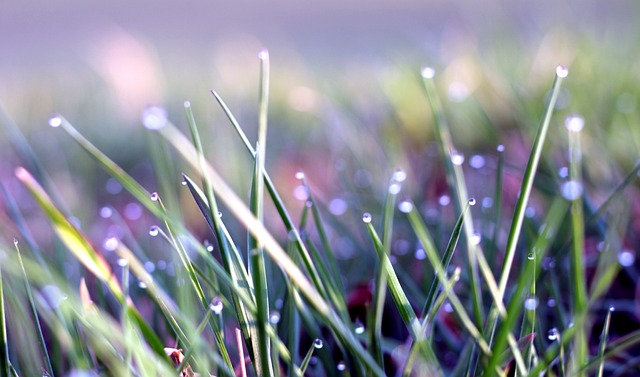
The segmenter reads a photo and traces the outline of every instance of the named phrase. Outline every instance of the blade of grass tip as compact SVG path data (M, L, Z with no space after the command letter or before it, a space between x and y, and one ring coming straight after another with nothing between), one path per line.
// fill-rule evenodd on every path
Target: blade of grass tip
M22 259L18 241L14 239L14 243L24 281L27 298L35 326L36 334L42 355L44 359L46 371L51 377L54 377L54 375L49 353L47 347L42 331L39 315L35 305L31 288Z
M84 236L55 206L46 192L26 169L18 167L15 172L17 178L25 185L47 216L58 236L77 259L89 270L97 277L106 284L117 299L122 302L124 298L119 282L113 274L109 265L101 254L96 251L91 244Z
M375 287L373 292L372 307L368 314L368 324L367 335L370 351L382 369L384 369L384 361L381 343L382 333L382 318L383 314L387 288L387 276L384 259L380 257L376 269L376 274ZM400 180L396 179L396 174L392 177L388 188L383 211L383 216L382 227L383 231L382 242L382 254L387 257L390 253L390 248L393 226L393 221L396 198L401 189L401 183L407 175L402 172L400 176ZM371 221L365 223L371 227Z
M552 86L551 93L545 114L538 129L525 171L519 195L510 229L506 247L504 260L500 275L499 284L500 297L504 298L505 293L515 255L516 248L522 227L526 209L541 156L544 143L550 125L553 112L559 94L562 81L568 74L568 69L563 66L557 66L556 71L555 80ZM493 336L497 325L498 317L496 311L492 310L489 321L490 325L487 334L491 344L493 341Z
M583 187L581 175L582 161L579 133L584 125L584 120L576 115L566 119L565 125L569 135L569 180L562 185L561 189L563 196L571 202L571 221L573 240L573 247L571 251L569 261L570 268L573 305L573 314L579 316L587 311L587 292L583 254L584 246L584 228ZM574 346L574 356L572 360L572 369L577 371L586 363L588 356L587 328L581 327L576 329L576 334Z
M254 293L257 308L256 319L256 331L251 339L254 347L254 368L259 376L274 376L273 366L271 362L271 343L266 328L269 323L269 309L268 290L266 272L266 266L263 247L261 239L249 233L248 238L248 269L254 285ZM258 136L250 201L251 212L260 223L264 224L264 179L263 175L265 170L269 88L269 55L267 50L262 50L259 54L260 64L260 84L259 97Z
M464 204L469 200L465 181L461 165L464 161L464 155L457 152L452 140L450 128L447 123L442 104L435 85L435 70L430 67L424 67L421 72L425 89L431 108L434 121L436 138L445 167L448 185L453 193L454 203L457 215L462 213ZM483 323L483 310L481 286L478 274L478 268L471 242L474 232L473 216L464 216L464 227L467 244L468 271L470 282L470 287L474 318L477 327L481 327Z
M313 343L306 354L300 365L300 369L303 374L305 373L313 355L315 349L320 349L323 347L323 343L321 339L315 339Z
M10 371L9 347L7 333L5 310L5 306L3 284L2 270L0 267L0 369L3 375L9 375Z
M324 286L323 281L316 270L316 268L308 252L297 228L294 223L267 172L263 172L266 187L273 202L288 232L294 236L295 241L298 251L314 285L320 294L326 297L326 290ZM219 104L228 118L237 134L239 135L252 158L256 158L256 152L242 129L233 115L220 96L213 90L211 92L216 100Z
M497 252L497 248L498 236L500 233L502 202L502 190L504 166L504 153L505 149L504 145L499 145L496 149L498 155L498 159L496 171L496 176L495 191L493 201L493 206L494 210L493 215L494 226L491 238L490 248L486 252L487 256L487 260L493 261Z
M600 359L600 363L599 361L597 376L602 377L604 369L604 363L605 361L604 356L607 344L608 338L609 329L611 320L612 313L613 313L615 309L612 305L609 309L604 323L600 341L598 356Z
M244 350L242 340L241 330L237 328L235 330L236 337L236 341L238 353L239 363L240 373L240 377L247 377L247 374L245 361Z
M375 361L364 350L362 346L352 334L349 329L318 292L317 286L322 287L322 283L314 279L314 286L309 282L302 272L285 252L274 238L255 217L237 195L210 164L207 164L207 169L211 179L214 191L225 203L237 219L255 236L261 239L265 249L271 256L287 274L317 312L335 332L363 363L373 370L374 375L383 376L384 374ZM197 154L192 145L177 129L170 124L166 124L158 131L193 168L198 169ZM296 238L299 239L299 234L296 230ZM308 254L301 257L308 258ZM309 268L314 269L311 263Z

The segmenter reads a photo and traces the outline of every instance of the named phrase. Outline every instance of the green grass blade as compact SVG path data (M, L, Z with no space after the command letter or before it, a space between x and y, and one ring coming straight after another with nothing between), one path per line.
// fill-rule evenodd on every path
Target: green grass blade
M577 117L567 118L566 124L569 134L569 181L563 185L569 185L568 193L563 193L571 203L571 224L573 240L573 246L570 253L569 262L571 278L570 282L573 304L573 316L579 316L586 315L587 305L587 291L584 261L584 215L581 172L582 166L582 154L579 137L579 129L574 127L574 123L580 123L580 130L585 122ZM587 328L577 327L573 352L572 365L570 372L579 370L587 362L588 354L588 345Z
M316 289L315 280L313 286L273 237L255 217L237 195L211 166L207 163L207 170L212 182L212 186L218 197L222 199L237 219L255 236L261 239L265 249L273 260L278 264L309 302L317 312L351 351L378 376L383 376L384 374L375 361L366 352L341 319L332 309ZM193 147L180 132L169 124L158 131L190 165L197 169L197 153ZM303 259L309 255L302 255ZM311 268L315 269L311 263Z
M531 192L535 175L539 164L546 135L550 126L552 114L559 94L562 81L567 75L567 69L562 66L558 66L556 70L556 74L546 111L540 126L538 129L523 178L520 194L517 202L507 242L504 261L501 272L499 282L499 288L503 297L504 295L515 255L516 248L522 227L526 209Z
M2 270L0 267L0 370L3 375L10 375L10 370L9 347L7 333L4 294L3 287L3 283Z
M598 356L600 359L600 363L599 361L597 376L602 377L603 376L605 359L604 358L605 351L607 347L608 336L612 313L613 313L614 309L612 306L608 311L604 323L599 346Z
M96 251L91 244L84 236L55 206L48 195L28 171L20 167L16 169L16 177L25 185L49 219L56 233L72 254L89 270L98 278L106 284L117 299L122 302L124 297L119 283L113 274L109 265L101 254Z
M42 331L39 315L35 305L31 288L22 259L20 249L18 245L18 240L14 241L14 242L24 281L27 298L33 319L37 337L41 352L44 359L46 371L51 377L55 376L52 366L50 357Z

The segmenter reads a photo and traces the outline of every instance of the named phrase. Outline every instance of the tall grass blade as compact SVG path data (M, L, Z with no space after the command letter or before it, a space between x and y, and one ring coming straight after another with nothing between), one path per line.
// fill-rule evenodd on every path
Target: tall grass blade
M10 369L9 348L7 332L6 321L6 314L4 296L3 283L2 270L0 267L0 372L4 375L8 376L10 373Z
M604 358L605 351L607 347L608 336L612 313L615 311L614 307L610 307L607 313L603 327L601 335L600 343L599 347L598 356L600 359L600 363L599 361L597 376L602 377L603 376L605 359Z
M31 288L22 259L20 250L17 239L14 242L25 285L25 290L29 306L34 323L37 338L45 364L45 370L51 377L55 376L52 366L50 357L42 331L40 320L33 297L33 294Z

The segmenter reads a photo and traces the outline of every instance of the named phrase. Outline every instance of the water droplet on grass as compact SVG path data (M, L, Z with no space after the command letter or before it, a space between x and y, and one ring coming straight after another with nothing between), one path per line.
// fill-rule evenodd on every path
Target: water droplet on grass
M186 110L187 109L191 107L191 105L190 101L186 100L188 101L184 101L183 106Z
M323 342L322 340L317 338L316 340L315 338L314 344L313 344L316 349L320 349L323 348Z
M60 127L62 123L62 117L58 115L55 115L51 117L48 122L51 127L56 128Z
M482 201L482 204L483 208L491 208L493 205L493 198L489 197L484 197Z
M407 176L406 172L404 170L397 168L399 169L396 169L392 177L392 179L396 181L397 182L402 182L406 180Z
M151 192L150 199L155 202L159 200L159 194L157 192L153 192L152 194Z
M267 49L263 49L259 52L258 57L261 60L265 60L269 58L269 53Z
M142 281L139 281L138 283L138 287L141 289L147 289L148 287L146 283Z
M189 183L188 182L186 179L183 179L181 182L182 185L185 186Z
M496 147L497 152L502 153L505 151L505 146L501 144Z
M406 200L401 202L398 205L398 209L403 213L408 213L412 211L414 206L413 205L410 201Z
M583 118L579 116L574 115L566 118L565 123L565 125L566 129L572 132L581 132L584 126L584 120Z
M127 266L128 265L128 261L127 260L123 258L119 258L117 261L118 266L123 267Z
M149 231L149 235L153 237L157 236L159 234L160 230L160 228L156 225L154 225L150 227Z
M615 307L614 306L610 306L609 308L609 312L611 312L611 313L615 311Z
M278 324L281 318L280 312L276 311L272 311L269 316L269 322L273 325Z
M528 252L527 259L530 260L535 260L535 252L530 252L529 254Z
M433 79L433 78L435 75L435 70L431 67L423 67L421 71L421 74L423 78L428 79Z
M524 306L526 310L534 310L537 308L538 304L538 299L534 297L529 297L531 298L527 298L524 302Z
M336 216L340 216L344 214L349 206L345 200L338 198L334 198L329 204L329 208L328 208L330 213Z
M556 75L560 78L566 78L568 74L568 68L562 65L558 65L556 69Z
M344 361L340 361L339 363L338 361L337 367L336 365L337 370L342 371L346 370L346 365Z
M354 333L360 335L358 334L363 334L365 331L365 327L358 319L355 324L356 324L355 328L354 329Z
M452 151L450 156L451 160L454 165L460 166L464 163L465 157L462 153L456 151Z
M362 217L362 221L366 224L367 224L371 223L372 219L372 217L370 213L364 213Z
M468 204L471 206L475 206L477 202L475 198L469 198L468 200Z
M300 170L295 173L295 178L299 180L301 180L305 178L305 173L301 170Z
M554 327L555 328L551 328L548 332L548 336L547 336L550 341L554 341L558 339L559 335L558 329Z
M211 302L209 306L210 310L216 315L220 315L224 307L224 305L222 301L219 297L214 297Z
M393 195L397 195L401 190L401 186L399 183L395 183L395 182L390 185L388 190L389 194Z
M581 197L583 192L583 187L581 183L573 180L568 181L563 183L561 187L561 193L564 198L568 200L575 200Z
M633 265L635 261L635 256L631 251L627 249L623 249L618 255L618 261L621 266L625 267L629 267Z
M479 169L480 169L484 167L486 162L484 157L480 155L474 155L470 158L469 163L469 164L472 168Z
M104 249L110 251L114 251L118 247L119 243L118 239L115 237L109 237L104 240L103 245Z
M556 302L555 299L551 298L547 300L547 306L551 308L552 308L556 306Z
M447 195L446 194L439 197L438 202L441 206L446 206L450 204L451 200L451 198Z
M106 206L101 208L99 213L100 217L106 219L111 217L113 213L113 211L111 207Z
M477 232L475 232L471 235L470 239L470 243L474 245L476 245L480 244L481 240L481 234Z
M144 127L150 130L157 130L163 128L167 123L167 113L165 109L159 106L150 106L145 109L142 115L142 123Z

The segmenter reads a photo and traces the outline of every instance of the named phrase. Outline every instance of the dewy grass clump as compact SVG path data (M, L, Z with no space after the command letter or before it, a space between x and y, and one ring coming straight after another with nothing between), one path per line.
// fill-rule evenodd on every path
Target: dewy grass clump
M436 69L424 68L421 72L447 188L439 204L454 204L451 224L405 194L402 187L411 183L412 175L400 168L391 174L380 208L370 208L354 226L368 236L359 274L366 274L366 283L356 283L345 272L332 239L338 233L309 182L322 178L299 171L295 175L306 203L298 214L287 209L278 188L265 167L269 97L269 54L260 52L261 71L257 141L253 144L218 93L212 93L245 147L253 167L244 174L251 187L247 201L236 194L207 158L190 101L183 104L190 138L171 123L169 114L161 107L149 107L142 116L143 125L174 150L190 173L176 178L157 168L158 182L182 181L182 185L167 184L151 193L58 114L48 124L63 130L147 210L153 221L147 233L158 241L154 247L171 251L170 261L152 262L142 240L125 231L107 236L100 251L52 193L47 177L37 170L37 160L28 168L18 167L14 173L42 209L59 242L56 261L34 241L20 209L7 189L2 189L17 238L14 249L3 245L0 292L0 374L13 376L42 375L185 376L386 376L508 376L620 374L633 362L624 353L640 341L640 330L609 340L610 329L615 319L613 306L602 316L597 312L621 268L634 264L616 253L621 246L620 226L610 227L607 212L638 171L637 165L596 208L590 203L582 172L581 131L590 125L576 114L566 119L567 143L555 141L554 147L568 153L566 175L537 181L541 165L548 169L554 162L545 156L547 134L555 124L554 111L567 68L559 66L525 166L517 166L523 177L512 207L503 204L505 146L497 146L494 195L476 199L463 167L467 162L474 169L482 169L489 162L479 154L468 159L457 149L438 90ZM178 189L187 190L208 229L208 242L202 242L184 222L181 214L167 207L164 198L177 198ZM76 259L82 266L82 281L68 281L60 267ZM603 238L598 255L588 255L586 241L595 232ZM532 217L531 195L545 195L543 215ZM101 218L126 225L113 207L102 207ZM232 236L236 221L247 231L247 241ZM417 245L410 264L405 263L410 241ZM267 230L276 220L284 226L282 234ZM167 155L157 154L155 166L167 166ZM266 204L275 206L276 218L267 215ZM509 222L508 232L500 234L500 222ZM343 200L339 212L344 213L350 204Z

